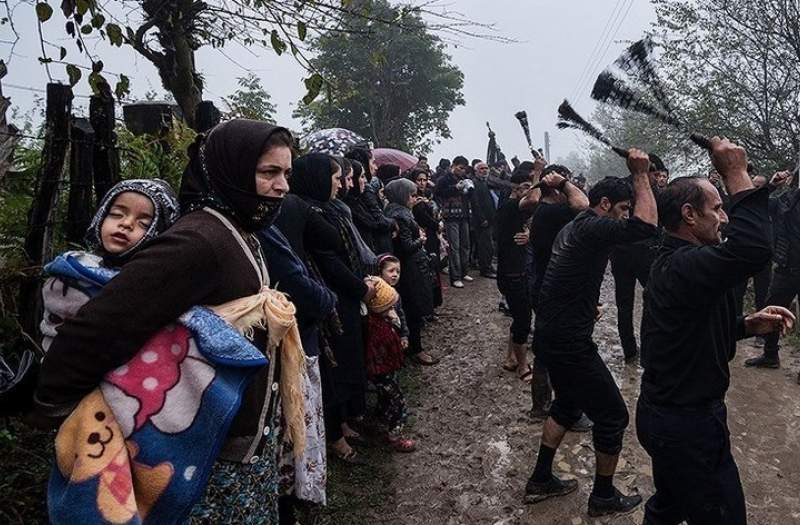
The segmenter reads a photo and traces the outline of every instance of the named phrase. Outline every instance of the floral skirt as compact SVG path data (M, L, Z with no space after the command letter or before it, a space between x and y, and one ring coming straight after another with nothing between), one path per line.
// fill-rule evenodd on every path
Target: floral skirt
M278 471L275 453L262 455L257 462L252 464L218 461L213 468L204 497L192 510L189 520L190 524L278 524ZM276 441L274 429L267 438L264 451L275 451Z
M302 500L322 505L326 504L326 440L322 398L322 390L318 357L306 357L305 392L306 445L304 453L298 458L293 457L291 444L283 440L279 461L280 467L280 489L282 495L292 495Z

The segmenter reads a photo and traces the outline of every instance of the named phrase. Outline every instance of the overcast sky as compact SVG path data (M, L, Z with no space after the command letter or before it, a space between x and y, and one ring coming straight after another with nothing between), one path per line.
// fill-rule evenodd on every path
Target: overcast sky
M581 148L583 141L571 132L556 130L556 108L565 97L570 98L579 112L589 115L594 107L589 97L592 82L603 67L614 60L627 43L639 39L655 19L651 2L639 0L459 0L448 3L472 20L495 24L498 32L520 42L512 45L465 38L461 46L449 48L453 61L464 72L466 105L455 110L449 119L453 138L440 143L429 156L432 163L461 154L471 158L485 156L487 143L486 120L490 122L507 157L527 155L527 145L514 113L524 109L530 116L534 145L543 146L544 131L551 133L551 160ZM230 46L221 51L205 48L198 53L197 64L206 79L206 98L216 101L236 89L236 77L245 75L248 68L259 75L278 107L278 123L296 128L300 125L291 118L292 110L305 92L300 80L307 74L287 55L281 57L262 51L257 55L242 47ZM36 61L40 53L32 5L21 4L14 16L21 39L10 58L9 27L0 28L2 55L9 65L9 75L3 80L4 94L11 97L13 105L25 110L30 108L37 93L24 88L43 89L48 80L45 68ZM152 89L163 92L155 70L149 63L128 49L110 50L106 43L97 43L97 49L108 71L130 76L134 98ZM72 50L73 44L63 36L63 19L57 13L44 26L46 39ZM55 79L66 79L63 65L52 65L51 70ZM89 95L85 80L75 89L76 95ZM88 106L88 99L77 96L76 106ZM58 49L49 51L57 57Z

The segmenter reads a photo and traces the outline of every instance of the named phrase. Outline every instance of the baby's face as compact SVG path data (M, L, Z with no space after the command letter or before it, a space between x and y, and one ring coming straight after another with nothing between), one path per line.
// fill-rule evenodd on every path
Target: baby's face
M388 263L381 273L381 277L390 285L394 287L398 283L400 276L400 265L396 263Z
M104 250L113 255L121 254L137 244L145 235L154 219L154 206L151 200L144 195L136 192L125 192L117 196L101 226L101 240Z

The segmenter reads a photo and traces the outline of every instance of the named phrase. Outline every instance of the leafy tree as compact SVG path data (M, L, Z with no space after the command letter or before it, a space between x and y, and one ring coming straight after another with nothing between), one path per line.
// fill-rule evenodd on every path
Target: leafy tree
M657 23L654 33L661 38L662 50L661 64L672 91L685 111L685 119L695 128L711 134L725 135L743 144L759 167L766 169L785 168L800 152L800 8L796 0L768 0L757 2L746 0L655 0Z
M226 118L243 118L275 122L274 115L276 108L272 102L269 94L263 87L259 78L254 73L250 73L244 77L237 78L239 87L230 97L222 99L229 109L226 114Z
M49 69L54 62L64 64L71 85L80 82L84 69L89 69L88 81L94 90L99 82L105 82L102 62L94 45L87 49L84 38L97 35L114 47L129 46L155 66L165 89L172 94L190 126L195 126L195 109L202 99L203 79L195 60L195 51L205 46L221 48L231 43L274 51L278 56L289 52L310 74L304 81L308 93L303 102L311 102L324 86L324 80L308 58L304 49L307 38L329 31L339 34L380 33L389 28L415 27L423 14L429 22L429 28L446 37L461 38L465 36L501 41L509 39L493 35L493 26L475 23L452 11L439 0L422 0L393 10L391 18L374 11L371 0L175 0L110 0L106 2L95 0L61 0L60 8L66 18L65 31L73 40L79 52L91 60L92 68L82 68L73 60L64 62L69 53L66 47L44 41L44 26L53 17L55 0L39 0L34 6L38 19L42 53L40 60ZM115 91L120 98L129 92L129 78L120 74ZM46 43L59 49L58 58L48 55ZM13 9L4 3L10 24L13 29Z
M464 74L451 63L441 39L434 34L419 15L407 13L404 26L392 26L373 32L369 20L348 15L347 25L355 31L345 34L329 32L311 41L310 46L317 54L311 63L330 83L326 99L299 108L296 112L307 128L344 127L371 139L377 145L411 151L428 151L438 137L449 138L448 116L454 108L465 103L462 92ZM385 0L364 1L372 13L382 18L391 19L403 16L400 8L394 7Z

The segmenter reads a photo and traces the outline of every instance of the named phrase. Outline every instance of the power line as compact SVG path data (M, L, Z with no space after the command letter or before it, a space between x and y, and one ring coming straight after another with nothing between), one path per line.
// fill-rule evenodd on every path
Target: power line
M617 24L616 28L607 43L605 48L599 57L597 62L590 72L590 75L587 79L588 86L584 86L584 89L591 85L594 77L597 72L598 68L603 68L604 66L603 62L618 33L628 16L634 4L634 0L630 0L624 14Z
M576 83L572 98L575 98L578 94L584 78L594 59L596 54L601 48L607 34L613 25L613 20L615 20L618 15L617 11L625 0L618 0L610 15L602 32L592 51L588 57L586 62Z

